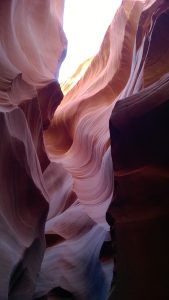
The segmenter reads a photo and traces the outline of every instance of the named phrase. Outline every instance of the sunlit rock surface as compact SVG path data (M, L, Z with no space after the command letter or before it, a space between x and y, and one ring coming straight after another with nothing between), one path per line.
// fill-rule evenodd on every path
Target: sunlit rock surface
M53 112L62 99L62 93L55 77L58 73L63 54L66 47L66 40L62 29L63 1L15 1L0 1L0 25L1 29L0 38L0 115L1 137L0 156L1 160L0 177L0 291L0 299L14 299L19 300L26 299L31 300L33 296L45 248L44 228L48 211L49 193L42 173L50 163L44 147L43 138L43 128L49 125Z
M72 78L63 85L64 99L56 79L66 51L66 40L62 27L64 1L44 0L12 1L1 1L0 6L1 33L0 38L0 121L1 125L0 214L0 299L29 299L76 299L80 300L127 299L145 299L166 300L169 296L168 280L169 276L169 253L168 230L169 162L168 158L169 148L168 137L169 95L169 41L168 37L169 17L169 2L164 0L124 1L107 31L99 52L96 57L82 64ZM86 64L90 64L84 75L82 74Z
M69 79L68 78L65 82L61 83L61 88L64 95L65 95L72 89L85 73L87 69L94 57L92 57L88 59L80 65L76 71L73 76L72 75Z

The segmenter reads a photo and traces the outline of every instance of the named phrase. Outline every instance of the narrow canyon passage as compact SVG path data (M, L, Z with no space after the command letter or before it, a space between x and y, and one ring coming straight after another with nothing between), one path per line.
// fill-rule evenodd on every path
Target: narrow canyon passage
M165 0L123 0L105 33L98 52L78 63L72 76L68 74L67 79L62 80L63 73L59 73L65 57L68 45L63 23L64 9L67 4L62 0L9 0L0 2L0 118L1 132L0 157L1 161L0 180L0 300L45 300L64 299L87 300L169 300L169 235L169 143L168 139L169 121L169 2Z

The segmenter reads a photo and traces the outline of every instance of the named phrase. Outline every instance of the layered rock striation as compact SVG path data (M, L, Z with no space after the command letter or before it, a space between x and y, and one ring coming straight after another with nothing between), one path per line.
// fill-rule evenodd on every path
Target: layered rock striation
M168 158L169 144L167 139L169 106L169 66L168 62L169 42L167 32L169 20L169 3L164 0L123 1L107 31L98 54L84 63L69 81L62 85L64 97L57 81L60 66L66 52L66 40L62 27L64 1L24 1L14 0L0 2L1 29L0 40L0 119L2 136L0 150L1 154L0 183L0 299L21 300L65 298L84 300L123 299L144 299L163 300L168 299L169 293L167 280L169 265L168 217L169 213L168 196L169 163ZM86 65L90 64L85 74L81 75Z
M53 113L63 96L55 77L58 73L63 54L66 47L66 40L62 28L63 1L29 1L15 1L0 1L0 25L1 29L0 38L0 114L1 134L0 155L1 159L0 178L0 276L0 299L27 299L32 300L46 245L44 231L49 205L49 193L42 173L50 163L44 147L43 136L43 130L49 123Z

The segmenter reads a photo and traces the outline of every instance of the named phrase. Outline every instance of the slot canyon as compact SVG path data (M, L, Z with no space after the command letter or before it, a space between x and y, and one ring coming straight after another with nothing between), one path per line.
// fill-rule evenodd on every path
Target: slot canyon
M0 0L0 128L1 132L0 153L0 300L53 300L57 299L92 300L169 300L169 137L169 26L169 0L123 0L106 32L98 52L95 56L82 62L73 75L63 82L59 83L59 72L66 55L68 41L63 28L64 0Z

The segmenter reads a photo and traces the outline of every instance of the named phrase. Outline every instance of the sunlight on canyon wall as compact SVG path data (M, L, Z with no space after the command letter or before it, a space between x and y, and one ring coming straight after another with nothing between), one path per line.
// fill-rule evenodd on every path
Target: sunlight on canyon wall
M81 64L74 75L60 87L57 81L61 64L65 56L67 42L63 29L63 18L64 4L62 0L32 1L0 1L1 32L0 37L0 121L1 126L0 211L0 299L20 300L65 299L92 300L121 299L140 300L145 299L164 300L169 297L168 283L169 249L168 235L169 223L169 206L168 202L169 190L169 144L168 140L169 118L169 40L168 36L169 20L169 2L164 0L123 1L107 31L97 55Z

